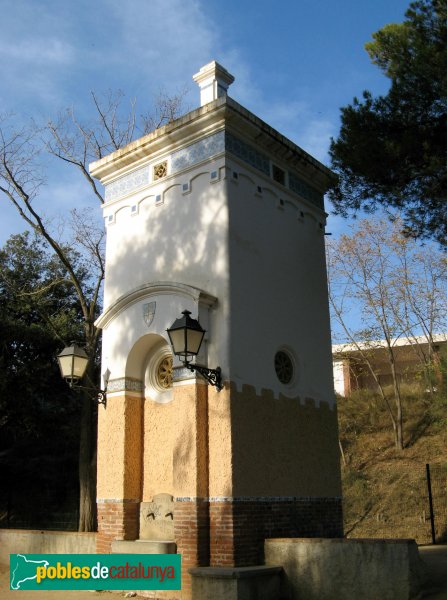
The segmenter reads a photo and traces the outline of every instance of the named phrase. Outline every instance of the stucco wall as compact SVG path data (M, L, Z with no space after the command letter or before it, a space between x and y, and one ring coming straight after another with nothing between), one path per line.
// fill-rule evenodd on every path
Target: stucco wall
M173 401L167 404L160 404L150 400L146 400L144 410L144 442L143 465L143 478L142 501L151 501L154 495L160 493L166 493L174 495L173 470L173 454L177 439L178 427L178 400Z
M154 494L167 493L182 497L283 496L306 497L340 497L341 493L338 459L336 410L323 403L318 407L311 399L276 397L270 391L258 396L253 387L246 386L239 392L235 386L228 387L219 393L203 385L188 384L174 388L174 400L165 405L146 400L145 409L143 476L143 501L150 501Z
M211 183L209 166L201 165L179 175L175 175L155 183L150 188L105 206L104 215L113 215L113 221L107 227L107 239L105 302L106 307L129 289L149 281L164 281L168 273L172 281L183 282L205 289L214 294L219 288L220 280L226 276L226 248L221 243L226 231L227 211L222 182ZM189 193L183 192L182 186L187 183L190 187ZM131 214L131 206L138 206L138 214ZM212 163L212 170L220 168L217 160ZM156 195L162 195L162 202L156 203ZM135 269L135 265L143 265L145 269ZM188 270L186 278L185 266Z
M266 391L261 395L257 395L254 389L245 385L240 393L233 389L231 408L233 466L233 496L278 496L301 497L341 497L341 486L338 447L338 430L336 410L322 402L318 407L312 399L289 398L282 396L274 398L273 393Z
M97 497L113 499L136 499L140 498L141 484L142 428L142 398L129 394L108 395L106 408L100 407L98 413L98 451L97 474Z
M168 404L159 404L149 400L145 400L145 412L142 501L150 501L155 494L167 493L177 497L207 497L208 485L208 468L207 435L208 431L207 416L207 402L206 385L191 383L173 388L173 400Z
M324 212L291 194L285 187L259 175L232 159L227 161L228 169L239 174L236 179L228 177L229 212L230 304L231 378L239 387L244 384L254 385L259 393L264 389L272 390L277 395L308 397L333 405L334 401L329 315L324 246ZM274 369L274 356L283 347L293 355L296 365L295 377L289 386L279 382Z
M230 388L228 385L219 393L214 389L208 389L209 398L208 403L209 469L209 497L229 496L233 496L233 460L232 441L231 418L231 393Z
M228 329L226 325L228 314L227 292L229 272L228 265L227 227L228 221L224 179L211 180L211 171L222 172L223 157L205 165L193 168L181 174L167 178L145 190L105 205L104 212L107 224L106 269L104 297L104 307L105 311L120 297L144 284L165 281L189 285L198 288L219 299L219 311L211 313L207 328L210 334L209 361L214 362L218 361L224 372L228 373ZM122 376L119 370L132 346L141 334L141 306L136 306L107 328L103 343L104 353L103 360L104 370L108 364L114 378ZM175 300L168 306L164 298L165 313L160 312L161 298L153 298L159 311L155 318L154 331L166 337L166 330L185 308L197 315L194 305L184 299L182 305L177 306ZM188 193L183 192L183 184L189 184ZM137 212L131 213L132 206L139 207ZM160 203L155 202L158 195L164 200ZM108 223L108 216L114 218Z

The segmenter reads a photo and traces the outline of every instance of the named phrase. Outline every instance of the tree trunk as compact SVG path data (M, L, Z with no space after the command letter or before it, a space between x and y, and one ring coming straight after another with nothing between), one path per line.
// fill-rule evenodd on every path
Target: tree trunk
M347 463L343 447L342 443L339 437L339 446L340 452L342 459L343 464L346 468L347 464Z
M432 360L434 376L435 384L437 386L438 392L443 386L443 377L441 355L440 357L439 347L432 345L432 357L431 355Z
M95 449L96 443L96 405L91 392L83 393L82 405L79 456L79 478L80 490L79 513L79 520L78 531L96 531L96 453Z
M395 439L396 447L400 450L404 450L403 435L403 422L402 405L402 401L396 373L394 358L392 351L389 352L390 357L390 361L394 392L396 408L396 417L395 421L396 425L395 432Z
M397 412L396 416L397 428L397 432L396 447L400 450L404 450L403 429L403 424L402 405L400 393L399 391L397 396L396 394L396 400Z

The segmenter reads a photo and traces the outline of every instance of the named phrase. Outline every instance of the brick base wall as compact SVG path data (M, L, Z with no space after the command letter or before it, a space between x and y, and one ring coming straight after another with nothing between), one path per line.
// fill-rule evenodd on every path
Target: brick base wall
M139 520L139 510L140 506L139 502L133 501L98 500L97 504L98 524L98 529L96 541L96 549L97 553L110 553L112 541L117 540L134 540L138 538Z
M177 546L177 553L182 554L182 598L188 598L191 594L191 578L187 569L197 566L208 566L210 558L209 545L209 507L208 502L202 499L185 499L177 498L175 504L174 515L174 535Z
M343 537L342 505L341 498L235 498L210 500L210 566L235 566L239 567L264 564L264 540L273 537Z
M184 600L191 599L191 578L187 569L198 566L251 566L264 564L264 540L269 538L294 537L343 537L341 498L286 498L278 497L244 498L214 498L208 499L186 498L176 498L174 513L174 535L178 553L182 555L182 594L171 592L140 592L146 597L163 599L180 597ZM112 540L133 540L138 538L139 503L132 501L122 502L111 500L98 501L97 553L110 553Z

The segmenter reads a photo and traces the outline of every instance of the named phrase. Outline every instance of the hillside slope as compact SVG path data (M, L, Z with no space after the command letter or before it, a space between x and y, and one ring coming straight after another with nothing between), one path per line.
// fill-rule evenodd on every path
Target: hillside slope
M392 425L380 398L370 393L355 393L349 398L338 398L338 405L340 436L342 455L343 498L345 530L347 537L414 538L420 543L431 543L431 528L426 473L426 463L430 464L437 541L447 541L447 401L444 395L429 396L414 390L406 390L404 402L404 421L405 449L401 451L394 448Z

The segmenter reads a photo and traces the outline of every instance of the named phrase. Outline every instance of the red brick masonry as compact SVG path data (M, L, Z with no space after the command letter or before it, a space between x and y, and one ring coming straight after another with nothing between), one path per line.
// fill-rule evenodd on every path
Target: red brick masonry
M195 552L197 566L248 566L264 564L264 540L273 537L343 537L343 527L341 498L300 498L278 497L244 498L212 498L208 501L183 498L178 500L176 505L175 522L180 515L182 524L174 527L179 551L187 552L189 566L192 566ZM207 550L208 538L206 532L208 507L209 509L209 561L207 564ZM200 511L198 530L194 533L195 512Z
M112 540L134 540L138 538L139 526L139 515L140 503L135 500L107 500L97 500L98 529L96 549L97 553L110 553Z
M343 537L341 498L242 497L238 498L176 498L174 514L174 535L178 553L182 555L182 598L189 598L191 594L191 579L187 569L199 566L251 566L264 564L264 540L268 538L293 537L325 537L332 538ZM112 540L138 540L139 501L100 500L98 506L97 553L110 553Z

